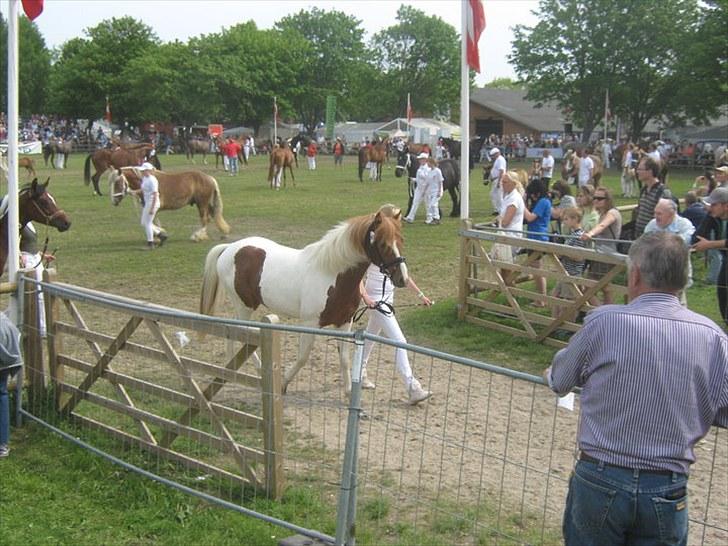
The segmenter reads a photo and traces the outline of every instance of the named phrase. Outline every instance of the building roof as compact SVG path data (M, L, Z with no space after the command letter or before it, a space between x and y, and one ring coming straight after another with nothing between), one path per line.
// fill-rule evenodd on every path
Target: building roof
M471 91L470 101L494 111L501 115L521 124L540 132L563 132L565 124L569 122L559 108L554 103L546 103L541 107L537 107L535 102L525 99L525 90L514 90L482 88Z

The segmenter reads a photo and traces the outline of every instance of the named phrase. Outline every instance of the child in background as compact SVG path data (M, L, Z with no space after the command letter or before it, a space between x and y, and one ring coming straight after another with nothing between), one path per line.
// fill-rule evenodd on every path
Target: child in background
M566 238L565 244L572 247L585 248L587 243L580 238L584 231L581 226L582 216L581 210L575 207L564 209L562 215L562 222L566 228L564 232L572 234ZM566 271L571 277L580 276L583 274L586 267L586 261L576 259L566 256L561 256L560 260ZM574 284L565 280L562 280L557 283L552 292L551 296L572 300L576 298L576 290ZM562 313L563 307L555 305L552 308L552 316L557 317Z

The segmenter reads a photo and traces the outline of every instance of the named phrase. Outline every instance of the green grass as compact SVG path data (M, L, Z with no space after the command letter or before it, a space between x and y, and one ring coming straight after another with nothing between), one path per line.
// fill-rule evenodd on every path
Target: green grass
M274 544L288 532L228 511L221 510L131 474L62 441L35 425L12 430L11 457L0 461L0 544L234 544L259 545ZM194 208L159 214L171 237L165 246L153 252L145 251L138 209L127 199L118 207L112 207L102 178L103 197L94 197L82 180L83 154L71 156L67 171L55 171L39 166L39 177L51 176L50 190L72 219L71 230L63 234L40 227L40 241L49 236L48 251L57 249L57 270L61 281L187 310L197 310L203 261L208 250L220 240L213 226L210 241L196 244L188 239L199 223ZM207 166L196 166L218 177L224 201L224 214L233 231L230 239L259 234L285 244L301 246L317 240L341 219L374 211L383 203L391 202L406 207L406 182L393 176L393 163L385 166L382 183L358 182L354 157L346 156L344 169L334 170L332 157L320 156L317 171L295 170L297 184L275 193L267 187L267 158L259 156L235 178ZM415 295L401 289L397 295L398 315L409 341L494 364L537 374L550 363L554 349L457 321L455 305L459 258L459 219L445 217L441 226L433 227L418 223L404 226L405 254L410 271L423 291L437 302L430 310L418 306ZM362 501L362 517L378 523L377 534L361 536L362 543L415 544L442 544L463 525L464 518L436 518L415 528L402 522L388 527L385 520L398 510L382 501ZM334 516L331 507L302 484L293 484L280 504L252 498L251 507L299 521L333 535ZM471 175L471 218L478 222L491 218L488 189L481 184L480 166ZM699 282L687 292L690 307L718 321L715 289ZM689 187L696 172L677 172L671 176L671 186L679 196ZM165 171L193 168L182 156L161 156ZM606 184L616 191L619 182L616 170L605 176ZM702 261L696 257L695 279L703 278ZM441 202L446 215L451 208L448 195ZM480 543L490 543L494 538L486 534Z

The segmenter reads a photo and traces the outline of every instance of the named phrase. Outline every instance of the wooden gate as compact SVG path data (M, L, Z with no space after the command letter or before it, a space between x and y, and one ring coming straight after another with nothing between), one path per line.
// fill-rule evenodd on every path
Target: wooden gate
M53 282L45 291L48 337L43 345L37 332L36 284L26 283L25 300L27 369L30 399L41 400L49 375L56 415L86 428L100 430L127 448L132 446L182 465L186 472L196 473L204 479L214 476L232 484L264 491L269 497L278 498L283 492L282 396L279 334L273 330L254 328L66 284ZM260 361L256 374L240 369L259 347ZM263 322L276 323L278 318L268 315ZM42 357L43 347L47 352L47 360ZM206 335L204 343L197 340Z
M461 251L458 298L460 319L495 330L560 347L566 344L565 337L581 328L578 318L591 308L597 295L605 286L609 288L616 302L623 301L627 293L624 275L628 261L625 255L600 252L595 250L570 247L563 244L536 241L505 235L492 228L485 227L474 229L467 226L461 232ZM561 255L577 260L606 263L609 271L598 280L569 276L559 259ZM521 250L513 262L497 258L492 249L494 244L506 245L508 252L514 247ZM551 296L551 286L557 282L566 282L575 299ZM534 290L532 280L534 275L546 277L549 287L546 297ZM545 310L533 307L534 302L541 302L546 305ZM533 266L541 259L541 267Z

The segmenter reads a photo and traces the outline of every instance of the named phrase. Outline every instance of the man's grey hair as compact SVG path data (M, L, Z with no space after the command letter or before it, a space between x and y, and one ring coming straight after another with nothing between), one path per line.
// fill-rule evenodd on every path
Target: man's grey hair
M678 292L686 286L688 278L689 251L682 238L674 234L665 232L651 232L642 236L633 243L629 251L630 268L635 267L639 268L642 281L647 287L660 291L669 292Z
M673 213L677 213L677 205L672 199L662 198L657 202L661 205L666 207Z

